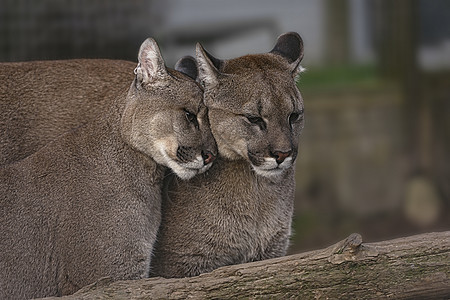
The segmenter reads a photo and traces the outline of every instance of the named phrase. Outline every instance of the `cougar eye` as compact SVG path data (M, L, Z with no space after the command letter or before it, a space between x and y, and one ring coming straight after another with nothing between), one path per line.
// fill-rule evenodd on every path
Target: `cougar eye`
M300 114L298 113L292 113L289 117L289 121L291 124L297 121L298 121L298 120L300 116Z
M257 124L263 122L264 122L262 118L253 116L247 116L247 118L250 123Z
M193 113L192 113L185 109L184 111L187 119L190 123L192 123L196 126L198 126L197 116Z
M246 116L247 119L251 124L258 125L262 130L266 128L266 125L264 121L261 117L253 116Z
M292 124L300 120L301 118L302 120L303 114L303 110L299 111L301 112L294 112L290 114L289 119L289 123Z

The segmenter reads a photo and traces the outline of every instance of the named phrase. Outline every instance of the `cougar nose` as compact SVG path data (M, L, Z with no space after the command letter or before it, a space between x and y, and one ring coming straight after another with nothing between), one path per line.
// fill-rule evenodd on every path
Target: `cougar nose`
M215 156L215 155L211 153L212 152L205 150L207 151L202 151L202 156L204 161L204 165L206 165L214 161L216 157Z
M276 151L270 154L275 158L277 163L280 164L288 157L291 155L292 151L283 152L279 151Z

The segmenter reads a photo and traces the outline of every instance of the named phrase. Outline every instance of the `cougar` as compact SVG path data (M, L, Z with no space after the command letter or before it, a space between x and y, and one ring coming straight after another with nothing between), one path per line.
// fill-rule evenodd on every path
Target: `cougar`
M148 276L152 252L161 217L161 189L165 171L168 166L180 178L186 180L208 169L217 152L216 145L209 128L206 108L203 104L201 87L190 77L177 71L166 68L158 47L154 39L147 39L141 46L134 78L130 86L119 93L103 113L58 137L46 143L36 138L39 149L23 159L16 160L29 150L22 152L13 163L7 163L0 168L0 231L2 235L0 248L0 299L30 298L70 294L99 278L107 276L113 279L136 279ZM25 112L41 109L27 101ZM103 92L94 93L95 87L85 95L99 96ZM80 95L67 95L75 98ZM191 74L198 71L190 69ZM65 77L63 72L57 76ZM123 86L119 82L117 89ZM72 112L76 114L79 108ZM48 84L43 80L42 85Z
M217 142L219 157L208 171L187 181L171 178L163 200L162 221L158 235L151 267L151 276L176 277L194 276L222 266L279 257L285 254L289 243L294 195L294 164L297 154L299 136L303 127L304 109L302 97L296 86L295 78L302 69L300 62L303 57L303 41L297 33L287 33L279 37L273 50L269 53L245 56L228 60L220 60L207 53L199 43L196 48L200 82L204 87L204 101L207 107L211 130Z

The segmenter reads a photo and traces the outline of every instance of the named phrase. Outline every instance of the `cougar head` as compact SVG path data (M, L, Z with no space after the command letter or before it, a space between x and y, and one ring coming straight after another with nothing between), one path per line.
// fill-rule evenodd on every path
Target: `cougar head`
M190 76L197 73L197 66L194 59L185 58L179 68L182 72L170 69L166 67L157 44L153 39L149 38L141 45L138 57L139 63L135 70L135 77L127 96L125 109L121 119L122 129L122 136L127 143L137 150L153 158L157 163L169 167L182 179L188 179L207 170L211 165L217 154L217 147L210 130L206 107L203 103L203 92L201 86Z
M214 57L206 51L201 45L197 43L196 52L199 69L199 79L204 89L204 101L209 110L209 117L212 132L217 142L219 153L225 158L233 160L244 158L249 162L256 174L267 177L278 176L293 165L297 155L299 135L303 127L303 100L295 82L296 77L303 69L300 65L303 55L303 43L301 37L296 33L286 33L279 37L273 50L268 53L244 56L229 60L221 60Z

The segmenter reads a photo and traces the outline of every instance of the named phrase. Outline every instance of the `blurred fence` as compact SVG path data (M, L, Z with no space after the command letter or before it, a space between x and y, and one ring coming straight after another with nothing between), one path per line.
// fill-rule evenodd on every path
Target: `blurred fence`
M202 41L215 56L228 57L270 50L277 35L286 31L299 31L305 40L305 65L309 69L298 82L304 96L306 109L306 124L301 141L297 169L295 236L292 251L320 246L342 238L352 231L359 231L369 240L380 239L423 231L450 229L450 64L450 2L445 0L298 0L238 0L220 1L198 0L40 0L0 0L0 61L77 58L115 58L135 61L140 43L149 36L157 37L169 66L180 56L192 53L195 42ZM361 66L369 72L359 72Z
M135 60L138 47L142 41L152 33L152 25L157 24L159 20L157 15L152 14L152 2L136 0L125 1L115 0L44 0L40 1L18 0L0 0L0 61L15 61L53 59L62 59L82 57L89 58L101 57L108 58L117 58Z

